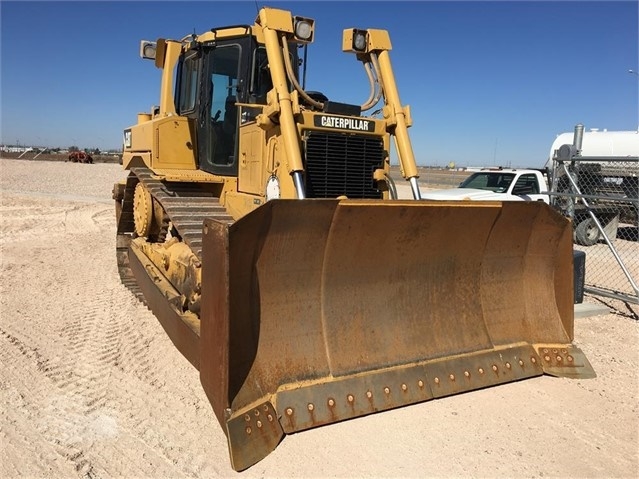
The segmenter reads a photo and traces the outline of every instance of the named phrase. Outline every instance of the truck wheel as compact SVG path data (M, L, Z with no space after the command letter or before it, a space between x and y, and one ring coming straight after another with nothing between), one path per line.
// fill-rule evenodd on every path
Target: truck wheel
M600 233L597 226L592 218L587 218L579 223L576 227L574 233L574 238L576 243L583 246L591 246L597 243L600 237Z

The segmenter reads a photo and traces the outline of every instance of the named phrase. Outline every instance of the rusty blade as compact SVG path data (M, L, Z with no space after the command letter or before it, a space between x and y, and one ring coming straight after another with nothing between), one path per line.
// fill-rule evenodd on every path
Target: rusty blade
M534 346L540 358L540 363L545 374L560 377L566 377L574 379L588 379L596 377L596 373L583 352L577 347L573 345L555 344L548 344L542 345L538 344Z
M269 202L230 226L207 219L203 237L203 282L200 366L202 383L221 423L237 420L241 411L267 401L277 409L285 433L415 402L537 375L545 371L532 345L549 343L569 346L572 338L572 248L569 222L542 203L507 203L338 200L278 200ZM273 440L260 453L270 453ZM245 444L237 437L233 444Z

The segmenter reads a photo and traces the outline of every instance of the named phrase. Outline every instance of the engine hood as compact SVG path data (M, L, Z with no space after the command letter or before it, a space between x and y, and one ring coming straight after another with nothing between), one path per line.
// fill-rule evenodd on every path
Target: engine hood
M522 198L508 194L491 192L486 190L467 188L455 188L442 190L428 191L422 193L422 199L433 200L453 200L496 201L521 201Z

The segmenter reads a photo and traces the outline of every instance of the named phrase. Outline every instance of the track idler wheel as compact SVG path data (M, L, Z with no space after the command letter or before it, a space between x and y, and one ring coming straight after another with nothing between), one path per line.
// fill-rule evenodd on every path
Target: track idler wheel
M135 233L140 237L147 237L151 231L151 228L153 216L152 197L149 191L144 187L142 183L137 183L134 194L134 206L133 210L134 216Z
M134 218L135 232L138 237L143 237L147 238L149 242L164 242L168 228L169 220L162 207L152 196L148 190L142 183L138 183L135 188L134 197L133 214Z

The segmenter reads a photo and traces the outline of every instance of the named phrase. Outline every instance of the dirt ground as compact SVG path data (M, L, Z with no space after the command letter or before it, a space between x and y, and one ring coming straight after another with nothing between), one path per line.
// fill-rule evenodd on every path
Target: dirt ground
M576 319L576 344L584 350L598 375L594 380L573 380L542 377L419 404L287 436L272 454L240 475L231 469L224 435L199 384L198 374L173 346L155 318L119 282L115 260L114 210L111 198L112 183L125 176L119 165L11 160L0 160L1 197L0 234L2 280L0 286L0 476L53 478L166 477L571 477L639 477L639 323L629 315L615 314Z

